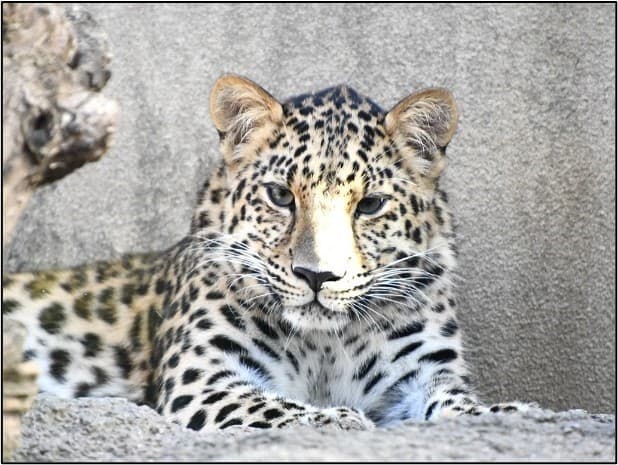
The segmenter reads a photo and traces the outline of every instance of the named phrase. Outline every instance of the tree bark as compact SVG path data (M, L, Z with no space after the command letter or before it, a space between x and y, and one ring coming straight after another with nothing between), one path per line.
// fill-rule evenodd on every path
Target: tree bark
M39 186L59 179L88 162L98 160L110 146L118 119L118 103L100 93L110 76L110 55L107 40L90 15L77 7L67 8L50 4L24 4L6 3L2 5L3 77L3 141L2 152L3 188L3 248L7 245L11 233L35 189Z
M37 187L61 178L86 163L98 160L109 148L117 125L118 104L100 92L111 75L109 68L110 56L107 38L90 16L78 7L63 7L50 4L26 4L4 3L2 7L3 124L2 159L3 193L3 249L5 249L11 234L20 216ZM3 317L2 379L3 383L3 459L8 459L19 440L21 417L30 407L37 390L38 367L35 363L21 360L26 329L19 323Z

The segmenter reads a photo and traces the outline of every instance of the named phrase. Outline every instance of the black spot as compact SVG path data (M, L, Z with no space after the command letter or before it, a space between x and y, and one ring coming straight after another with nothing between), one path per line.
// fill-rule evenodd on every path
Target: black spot
M95 377L95 381L97 385L101 385L107 383L109 380L109 376L106 371L99 367L94 367L93 366L92 371Z
M371 119L371 115L368 113L362 110L360 110L357 114L359 118L365 121L370 121Z
M274 328L267 323L263 320L257 317L252 317L252 319L258 329L265 335L270 338L274 340L278 339L278 335Z
M197 322L196 327L202 330L207 330L211 328L212 326L212 322L207 318L202 318Z
M184 385L189 384L195 382L201 375L202 374L202 370L192 368L188 368L183 374L182 381Z
M201 356L205 353L204 347L200 345L196 345L193 349L196 355Z
M298 372L299 374L299 364L295 356L288 350L287 352L286 350L286 355L288 359L292 364L297 374Z
M192 303L193 302L199 297L199 288L194 286L193 284L190 284L189 289L189 299Z
M155 286L155 292L159 295L163 294L163 293L165 290L165 282L163 279L159 278L160 279L157 279Z
M367 347L368 346L368 342L366 341L362 343L361 344L356 350L355 349L354 356L359 356Z
M464 394L468 394L468 391L464 389L459 388L455 388L448 391L447 390L448 394L453 395Z
M162 320L161 316L158 313L156 307L150 306L148 313L148 336L150 341L153 341L156 334L157 329L159 326Z
M398 379L388 390L392 390L396 388L397 386L406 382L417 376L418 372L416 369L414 369L405 374Z
M445 306L441 303L438 303L438 304L432 307L432 311L437 312L435 313L440 313L444 311L445 310Z
M276 360L280 360L280 356L269 346L265 343L258 339L253 338L252 341L260 350Z
M2 301L2 314L7 314L12 312L19 308L21 304L17 301L13 299L5 299L3 300Z
M267 404L264 402L259 402L259 403L252 405L254 406L249 407L247 411L249 414L253 414L254 413L258 410L265 406Z
M451 318L444 324L440 330L440 334L443 336L448 337L453 336L456 332L458 328L457 322L453 319Z
M415 228L413 231L412 236L413 240L417 243L419 244L422 242L421 233L421 229L419 228Z
M149 282L147 282L140 284L137 288L137 292L138 294L143 296L147 294L150 286Z
M235 374L233 371L229 370L223 370L214 374L207 380L207 384L212 384L219 380L219 379L224 378L231 376Z
M412 343L411 343L402 348L395 356L392 360L392 362L394 362L398 359L409 354L414 351L418 348L423 344L423 341L417 341Z
M246 329L245 325L240 315L237 310L233 307L229 305L224 305L219 309L223 315L228 322L237 328L243 331Z
M272 427L273 426L269 423L261 421L257 421L247 425L250 427L267 429Z
M96 311L100 319L111 325L117 322L117 309L114 300L114 289L110 287L107 288L102 290L98 296L100 304Z
M57 334L60 330L66 319L66 317L63 306L58 303L53 303L41 311L39 315L39 321L42 328L50 334Z
M290 409L302 411L306 410L306 409L303 405L297 404L293 402L283 401L281 401L281 406L285 409L292 410Z
M177 354L173 354L169 359L167 363L170 368L174 368L178 366L179 362L179 355Z
M389 334L388 338L389 340L406 337L423 331L424 327L424 322L418 321L403 327L395 330Z
M298 147L294 153L294 158L297 158L301 156L306 149L307 151L307 146L304 144L299 147Z
M220 424L220 429L223 429L231 426L242 425L242 420L239 418L234 418L230 420L221 425Z
M239 361L246 366L253 369L266 378L270 380L271 376L264 366L255 360L246 355L242 355L239 357Z
M173 413L185 407L193 400L193 396L189 395L183 395L175 398L172 403L171 408L171 412Z
M133 368L133 365L127 349L123 347L119 346L114 346L114 352L116 364L120 369L124 379L128 378Z
M194 413L187 425L187 429L188 428L198 431L202 429L205 423L206 419L206 414L204 410L201 409Z
M172 378L168 378L165 380L164 387L165 391L167 392L171 392L175 386L175 380Z
M189 318L189 322L191 323L195 320L202 317L207 314L207 310L204 308L198 308L191 313Z
M87 397L89 394L91 389L91 385L87 383L83 382L77 385L74 393L74 397L78 398L79 397Z
M61 383L65 381L65 376L69 363L70 365L71 358L69 354L66 350L56 349L50 352L50 356L51 362L49 371L52 377Z
M364 395L365 394L369 393L374 386L384 377L384 374L380 372L368 381L363 390Z
M190 309L191 308L189 300L187 298L187 294L183 295L181 303L181 310L183 315L185 315Z
M233 353L237 353L242 354L246 353L246 349L236 342L223 335L218 335L209 340L211 344L224 352Z
M211 291L206 294L206 299L212 300L216 300L223 299L225 295L220 292L215 291Z
M127 283L122 287L121 294L121 302L125 304L125 305L129 305L132 303L135 292L135 285L132 283Z
M354 379L359 380L365 377L373 367L375 364L377 360L377 356L375 353L373 356L368 359L359 367L354 376Z
M129 337L130 337L131 347L133 351L138 351L141 349L142 345L140 337L141 323L141 317L142 317L141 313L137 313L131 327Z
M268 420L272 420L272 419L281 417L284 413L280 410L276 409L272 409L266 410L263 414L265 419Z
M233 411L239 408L240 404L236 403L232 403L225 406L220 410L215 419L215 422L218 423L224 420Z
M432 284L438 277L442 275L444 271L444 267L441 264L427 263L424 266L426 274L416 279L417 284L419 289L422 289Z
M221 392L216 392L212 394L201 402L205 405L207 404L211 404L217 402L222 399L226 397L229 393L225 391L219 391Z
M438 403L438 401L433 401L435 402L431 403L426 412L425 417L426 420L429 420L433 411L437 405Z
M97 355L101 351L102 347L102 342L100 338L97 334L93 333L86 333L81 343L85 346L84 357L93 357Z
M454 350L450 349L444 349L434 352L428 353L419 358L418 363L427 362L434 362L442 364L443 363L447 363L457 358L457 354Z

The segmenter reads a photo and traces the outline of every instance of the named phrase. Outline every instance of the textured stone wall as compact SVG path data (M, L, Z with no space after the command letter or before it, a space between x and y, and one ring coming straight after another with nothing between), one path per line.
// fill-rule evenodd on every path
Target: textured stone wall
M216 78L226 71L248 76L280 98L345 82L387 107L411 92L427 86L448 86L460 104L461 124L447 154L451 162L444 179L458 220L461 252L459 273L460 319L478 387L488 400L527 399L555 409L582 408L592 411L615 410L615 310L616 306L615 269L615 9L614 5L175 5L89 5L85 6L108 33L113 54L113 76L106 88L123 106L115 145L105 158L36 193L3 260L9 270L72 265L91 260L116 257L123 253L167 248L187 232L197 189L213 165L218 137L208 117L208 93Z

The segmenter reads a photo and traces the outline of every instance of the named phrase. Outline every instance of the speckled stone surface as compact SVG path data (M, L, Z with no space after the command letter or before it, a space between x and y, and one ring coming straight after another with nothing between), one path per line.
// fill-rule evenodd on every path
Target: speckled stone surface
M14 453L13 460L55 462L86 461L242 461L246 460L369 461L463 460L482 461L536 460L581 461L615 461L615 417L608 415L588 415L582 411L554 412L542 410L523 415L495 415L484 417L464 417L437 423L419 422L370 431L344 431L327 428L302 427L278 430L199 433L167 422L149 407L139 407L124 400L113 398L65 400L40 395L34 409L25 416L21 447Z
M85 6L108 33L113 54L112 77L104 92L118 99L122 107L116 146L101 160L40 191L29 206L3 259L7 271L66 265L116 257L127 252L165 249L187 233L198 186L204 181L216 158L217 136L208 116L208 94L213 83L223 72L235 72L252 78L280 98L345 82L388 108L409 93L427 86L445 86L453 90L460 106L461 124L448 152L450 163L444 181L457 217L460 251L460 319L478 387L488 401L525 400L558 410L582 408L592 411L615 411L616 390L615 313L616 200L615 123L615 5L583 4L458 5L454 4L365 5L181 5L91 4Z

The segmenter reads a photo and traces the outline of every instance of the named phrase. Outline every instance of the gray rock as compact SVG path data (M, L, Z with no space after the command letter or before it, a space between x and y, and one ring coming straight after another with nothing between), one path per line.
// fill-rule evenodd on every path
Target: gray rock
M556 413L546 410L533 411L525 415L497 415L477 417L462 417L437 423L411 422L390 428L371 431L342 431L327 427L320 429L301 427L273 431L267 430L200 433L167 422L150 408L115 398L84 398L70 401L39 395L32 411L24 417L22 444L13 456L14 460L28 462L111 461L298 460L326 461L341 460L464 460L485 461L506 460L615 461L615 417L611 415L590 415L580 410Z

